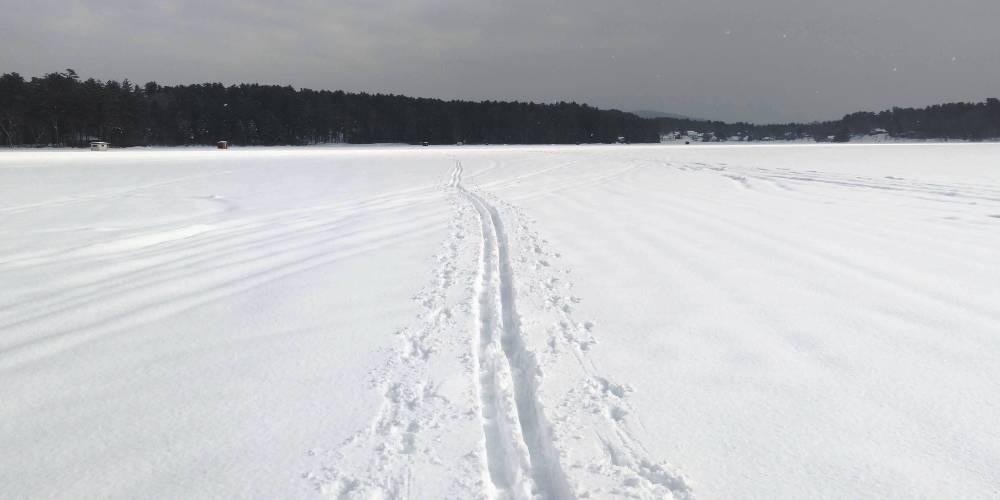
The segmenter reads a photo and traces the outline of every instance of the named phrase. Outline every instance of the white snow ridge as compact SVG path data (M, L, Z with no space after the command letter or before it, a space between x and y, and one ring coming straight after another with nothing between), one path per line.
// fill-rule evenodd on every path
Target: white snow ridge
M31 150L0 153L0 498L654 499L805 498L994 498L1000 493L1000 285L1000 194L999 145L929 145L348 147L114 150L104 153Z

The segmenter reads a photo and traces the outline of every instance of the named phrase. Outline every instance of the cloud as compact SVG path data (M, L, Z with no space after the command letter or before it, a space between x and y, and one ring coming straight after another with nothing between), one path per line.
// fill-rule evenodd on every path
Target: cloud
M1000 3L993 0L957 0L947 3L924 0L848 0L820 3L787 0L727 1L512 1L499 2L425 0L264 2L260 1L176 0L159 2L105 1L2 0L0 70L32 75L72 67L85 76L180 84L206 81L279 83L304 87L402 93L421 96L476 99L573 100L626 109L657 109L691 115L734 120L777 121L833 118L858 109L927 104L949 100L978 100L996 93L994 83L1000 79L1000 35L993 25L1000 16Z

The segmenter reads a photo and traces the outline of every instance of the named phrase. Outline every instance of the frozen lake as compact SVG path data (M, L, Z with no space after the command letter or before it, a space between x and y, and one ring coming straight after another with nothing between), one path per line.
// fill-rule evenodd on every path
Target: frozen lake
M0 483L9 498L532 498L989 498L1000 492L1000 144L953 145L374 147L0 152Z

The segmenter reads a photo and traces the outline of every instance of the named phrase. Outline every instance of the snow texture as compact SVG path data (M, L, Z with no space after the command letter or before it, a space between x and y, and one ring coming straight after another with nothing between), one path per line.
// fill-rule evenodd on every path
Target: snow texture
M1000 146L971 144L861 145L234 148L0 152L0 480L5 498L444 498L521 499L626 498L984 498L1000 496L1000 225Z

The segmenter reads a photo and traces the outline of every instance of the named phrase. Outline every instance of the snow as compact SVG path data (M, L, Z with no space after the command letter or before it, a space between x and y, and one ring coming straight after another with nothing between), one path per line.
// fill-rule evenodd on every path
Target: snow
M997 497L1000 491L1000 295L1000 144L780 145L699 146L381 147L12 151L0 153L0 452L0 483L11 498L770 498Z

